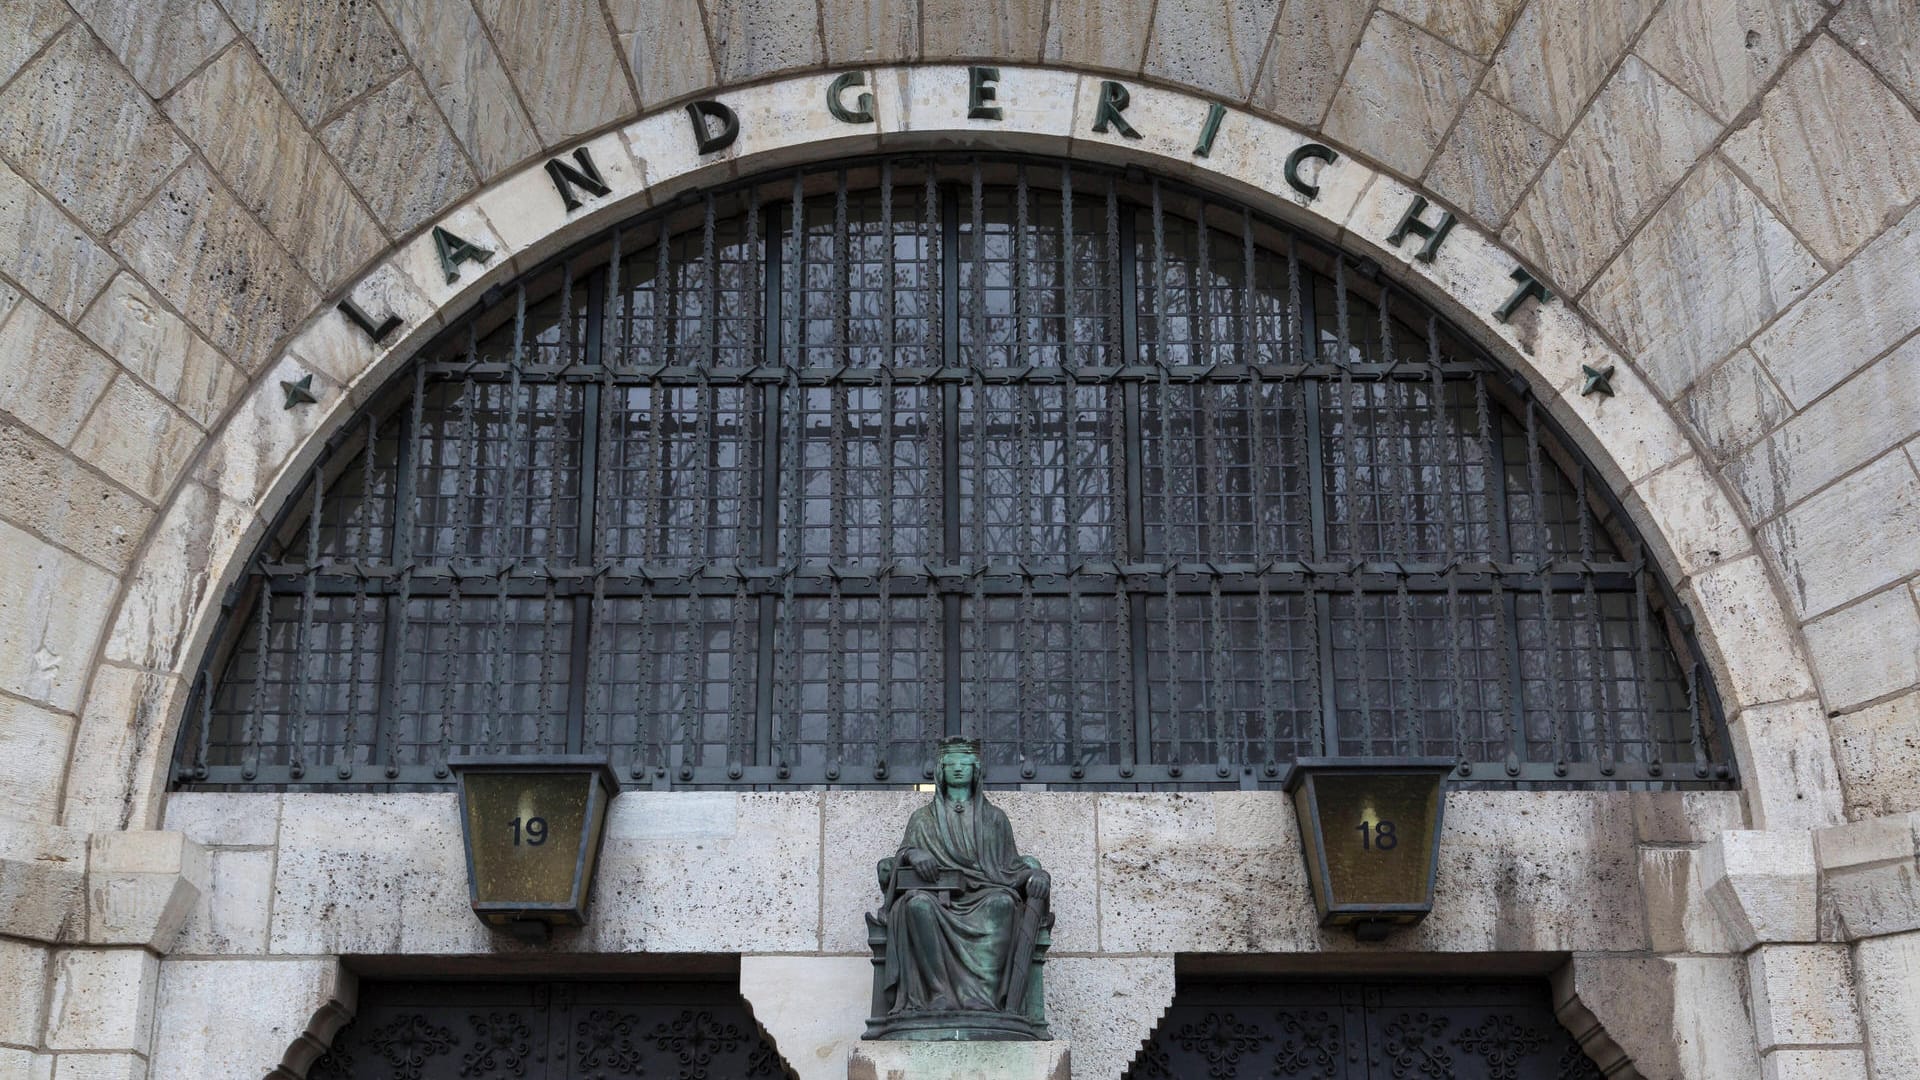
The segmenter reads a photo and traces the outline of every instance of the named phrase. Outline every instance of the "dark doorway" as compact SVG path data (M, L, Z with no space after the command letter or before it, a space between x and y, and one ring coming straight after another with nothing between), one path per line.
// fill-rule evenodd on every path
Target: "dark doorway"
M1432 1080L1600 1080L1601 1074L1554 1015L1545 982L1379 982L1182 980L1172 1005L1128 1071L1128 1080Z
M310 1072L312 1080L617 1080L634 1076L658 1080L706 1080L791 1077L772 1044L763 1037L735 987L721 982L647 980L614 982L363 982L357 1013Z

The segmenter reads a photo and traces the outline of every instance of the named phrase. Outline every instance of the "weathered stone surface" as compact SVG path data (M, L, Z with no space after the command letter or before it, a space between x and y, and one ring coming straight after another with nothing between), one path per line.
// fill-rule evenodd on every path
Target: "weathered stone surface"
M1812 622L1805 627L1808 648L1827 708L1843 710L1920 683L1920 613L1909 588L1897 587Z
M55 954L48 1014L47 1047L54 1050L133 1051L144 1053L150 1048L154 1014L154 996L160 973L159 959L142 948L63 950Z
M1791 601L1803 617L1816 615L1905 577L1920 568L1920 479L1907 455L1895 450L1811 497L1760 529L1761 547L1779 571ZM1862 552L1873 552L1874 558L1860 558Z
M374 4L352 0L222 0L239 29L251 39L260 57L307 124L315 126L353 98L378 85L407 66L407 58Z
M1154 24L1145 56L1144 73L1234 101L1246 99L1265 52L1275 21L1277 5L1244 0L1167 0L1154 6Z
M17 699L0 697L0 817L44 823L58 819L61 787L70 750L74 722L71 717Z
M116 378L97 405L71 448L75 454L149 501L159 501L172 486L203 439L205 434L180 412L133 378L123 374Z
M1275 26L1272 43L1251 96L1254 107L1269 111L1295 124L1318 129L1340 85L1340 80L1364 34L1373 5L1363 0L1329 0L1323 3L1283 3Z
M200 895L173 945L172 956L216 955L260 955L268 951L273 874L273 852L257 850L215 850L209 853L210 887Z
M249 371L259 368L275 342L286 335L318 300L312 286L261 227L196 164L180 171L117 237L115 247L143 279L231 358Z
M97 945L136 945L163 954L169 952L189 916L211 886L211 871L207 850L178 833L136 830L94 833L89 842L87 942Z
M1678 406L1709 451L1718 460L1725 461L1777 426L1792 410L1770 377L1747 348L1735 352L1727 361L1698 377L1679 399Z
M1831 32L1862 56L1911 103L1920 102L1920 24L1916 24L1904 0L1845 0L1829 25Z
M1602 87L1623 51L1657 5L1653 0L1628 0L1596 6L1580 0L1540 0L1527 6L1513 24L1485 80L1488 91L1553 136L1561 136L1571 128L1590 97Z
M205 847L262 847L274 845L278 836L280 796L277 792L251 792L241 793L179 791L168 794L163 821L166 830L179 832Z
M19 302L0 325L0 408L56 443L69 445L116 373L111 362L35 303Z
M85 932L85 899L86 833L56 826L13 821L0 831L0 932L10 936L51 943L79 939Z
M97 303L92 305L79 327L96 345L202 427L211 427L243 387L244 375L178 317L165 309L133 274L122 273L115 277Z
M777 72L820 64L824 52L814 0L742 0L712 12L711 30L716 68L722 82L736 82Z
M1897 225L1862 249L1847 263L1755 339L1752 349L1794 406L1801 409L1911 333L1920 323L1920 276L1910 272L1920 261L1920 209L1915 209Z
M1704 882L1700 878L1698 852L1690 848L1642 848L1639 853L1640 888L1645 906L1651 947L1655 953L1731 953L1732 945L1715 911L1707 901Z
M848 1054L861 1035L870 1010L873 966L865 957L743 956L740 962L740 989L757 1023L773 1039L782 1057L801 1080L846 1080Z
M105 618L118 583L113 576L0 521L0 557L9 569L0 578L0 688L69 713L76 710Z
M1920 119L1865 66L1823 35L1794 63L1762 102L1758 117L1728 138L1724 151L1817 254L1829 260L1841 260L1882 229L1890 215L1920 196ZM1820 8L1813 0L1800 0L1804 8Z
M922 0L921 57L928 60L957 59L981 59L1026 62L1041 56L1047 0L988 0L971 4L960 0Z
M168 93L184 78L234 37L234 30L214 0L163 0L157 3L124 4L111 0L78 0L72 5L109 49L113 51L150 96L158 98Z
M352 108L320 131L321 138L383 224L394 234L409 232L475 186L475 175L417 75L409 73L357 101Z
M1920 693L1911 693L1832 720L1835 753L1845 788L1847 817L1854 819L1920 808Z
M1873 1080L1887 1080L1920 1075L1920 933L1909 933L1862 941L1855 946L1854 961L1863 1021L1872 1054Z
M1862 1035L1854 1000L1854 985L1847 946L1818 944L1814 945L1766 945L1748 956L1748 974L1753 996L1753 1017L1761 1053L1783 1045L1858 1043Z
M559 0L538 4L517 3L512 0L481 0L475 5L491 29L505 65L521 91L537 133L550 147L634 112L636 104L600 5L589 0ZM662 43L666 49L680 46Z
M620 51L625 57L638 87L643 110L714 84L715 71L705 22L697 0L613 0L609 4ZM826 21L830 49L837 39L843 51L829 55L834 63L870 63L910 59L918 45L918 9L914 3L853 0L838 26L831 17ZM660 42L674 42L674 48L660 48Z
M1666 844L1691 844L1710 841L1725 830L1746 828L1745 808L1739 793L1730 791L1690 791L1636 792L1632 800L1635 835L1643 843Z
M37 945L8 938L0 938L0 984L8 988L8 993L0 997L0 1044L38 1045L41 1032L50 960L49 951Z
M101 830L150 828L157 817L173 741L169 721L177 718L183 706L188 683L179 676L132 670L109 664L98 665L77 732L62 819L69 825Z
M1821 872L1822 917L1841 940L1856 941L1860 939L1920 930L1920 841L1916 841L1916 827L1920 827L1920 815L1898 814L1815 831L1816 854Z
M1715 672L1721 675L1721 691L1734 703L1763 703L1804 696L1815 691L1804 654L1787 621L1761 557L1751 556L1727 562L1696 575L1690 584L1710 633L1703 635L1703 643L1720 660Z
M539 140L476 11L469 5L452 5L430 0L381 0L394 32L412 58L424 83L483 176L494 175L538 150ZM675 36L661 39L676 42L676 48L660 51L678 53L682 38Z
M1328 135L1367 153L1408 177L1421 175L1465 102L1484 65L1436 38L1384 12L1373 17L1329 109L1324 127Z
M29 293L70 322L75 321L115 271L114 259L51 201L6 166L0 165L0 269Z
M1101 68L1124 73L1137 71L1143 64L1150 30L1151 6L1123 0L1053 0L1048 15L1048 31L1045 60L1070 66ZM829 8L825 17L829 41L829 57L834 56L833 16Z
M1841 819L1840 789L1828 729L1817 701L1806 700L1749 706L1729 725L1728 735L1741 768L1754 829L1809 829L1833 824Z
M83 467L78 460L39 436L6 420L0 422L0 515L11 521L28 523L41 536L86 559L116 573L126 570L153 514L138 498Z
M1073 1070L1076 1077L1122 1077L1174 997L1174 959L1169 956L1142 957L1051 957L1045 973L1049 1024L1055 1038L1072 1044Z
M1857 1048L1787 1048L1770 1051L1763 1056L1763 1080L1867 1080L1868 1075L1864 1051Z
M16 77L0 97L0 150L56 200L99 234L122 222L188 154L187 149L117 62L77 23Z
M1630 500L1644 507L1648 518L1664 528L1647 535L1649 542L1667 549L1680 576L1688 576L1752 551L1748 531L1730 501L1722 495L1710 470L1696 457L1690 456L1641 481L1634 489Z
M62 1054L54 1058L53 1080L148 1080L148 1065L145 1055L130 1053L114 1053Z
M24 0L0 7L0 84L9 79L57 32L69 21L72 12L61 0Z
M1817 941L1817 870L1811 833L1802 831L1729 830L1701 849L1698 869L1704 879L1708 901L1720 915L1727 938L1742 952L1760 943Z
M988 1076L1001 1080L1069 1080L1069 1044L1063 1041L1039 1042L930 1042L861 1040L851 1049L846 1080L968 1080Z
M1518 114L1482 93L1473 94L1450 136L1428 170L1424 185L1485 225L1493 228L1504 222L1551 152L1552 140Z
M1672 399L1705 370L1722 359L1773 315L1795 302L1821 275L1816 260L1732 173L1714 160L1694 172L1593 284L1584 303L1640 360L1662 395Z
M353 402L362 402L392 370L381 362L411 352L405 333L395 334L378 344L343 314L335 309L310 323L287 347L287 357L308 370L316 371L334 384L349 388ZM389 262L383 262L355 283L350 297L376 321L390 315L402 320L401 326L418 335L429 333L437 326L438 316L412 286L408 279ZM493 188L480 198L483 202L517 186L517 180ZM549 198L554 198L551 185L544 173L538 174ZM610 162L601 165L603 176L614 171Z
M195 618L202 616L223 582L212 577L217 572L235 573L234 556L240 546L264 530L248 506L224 499L201 484L189 481L182 486L150 539L137 576L129 583L104 651L107 659L148 671L170 671L201 644L195 633Z
M155 1010L158 1030L166 1034L153 1045L151 1080L198 1080L214 1076L299 1075L275 1072L294 1052L289 1049L320 1015L330 1015L335 1026L350 1014L355 994L353 977L334 959L172 960L161 967ZM256 1006L236 1011L230 1005L239 1000Z
M1680 957L1658 958L1587 955L1573 958L1571 986L1566 987L1628 1056L1640 1075L1705 1080L1744 1080L1760 1075L1760 1063L1743 995L1738 957Z
M229 49L189 80L165 103L169 115L198 147L250 212L288 249L311 276L324 285L334 283L377 252L385 241L376 223L249 49L242 46Z
M1776 72L1797 50L1801 41L1829 9L1819 0L1676 0L1665 5L1648 26L1635 51L1724 122L1736 117Z
M1517 13L1525 6L1525 0L1387 0L1381 5L1464 51L1484 59L1489 58L1500 43Z
M1538 263L1566 290L1579 291L1609 261L1638 224L1683 176L1717 136L1720 127L1674 86L1636 58L1629 56L1591 105L1519 209L1504 236ZM1738 228L1737 222L1677 220L1665 223L1665 230L1690 227ZM1675 216L1717 188L1707 187L1675 201L1684 209L1665 211ZM1721 186L1738 183L1723 173L1715 173L1712 181ZM1725 210L1717 206L1696 211L1696 215ZM1747 211L1747 205L1727 203L1730 208ZM1745 263L1734 263L1735 270L1747 270Z

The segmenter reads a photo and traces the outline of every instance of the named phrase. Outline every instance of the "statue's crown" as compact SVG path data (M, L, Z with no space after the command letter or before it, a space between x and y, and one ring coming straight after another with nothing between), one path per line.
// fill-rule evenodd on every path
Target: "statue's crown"
M981 745L978 740L959 737L951 737L942 740L938 745L938 751L937 756L942 758L954 754L965 754L978 758L981 752Z

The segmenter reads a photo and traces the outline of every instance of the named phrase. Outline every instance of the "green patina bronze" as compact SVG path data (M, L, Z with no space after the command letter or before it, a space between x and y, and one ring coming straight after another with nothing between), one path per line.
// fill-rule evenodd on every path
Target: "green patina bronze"
M895 855L878 863L882 906L867 917L875 964L874 1003L866 1038L958 1041L1048 1039L1044 1013L1042 967L1050 940L1049 877L1036 858L1018 854L1007 815L984 798L978 743L951 738L941 744L934 799L913 812Z

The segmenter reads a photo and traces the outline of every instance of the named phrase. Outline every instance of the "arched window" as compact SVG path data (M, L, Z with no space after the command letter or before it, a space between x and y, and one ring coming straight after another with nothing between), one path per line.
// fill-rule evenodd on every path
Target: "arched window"
M500 291L422 354L336 438L251 564L205 667L177 760L176 782L194 785L411 785L444 783L453 753L607 753L623 774L656 786L872 784L917 781L942 734L981 737L999 782L1160 786L1269 784L1301 755L1449 755L1465 782L1720 782L1730 777L1712 693L1670 597L1614 503L1519 385L1383 276L1244 207L1151 177L1031 160L921 156L802 169L693 195L634 220Z

